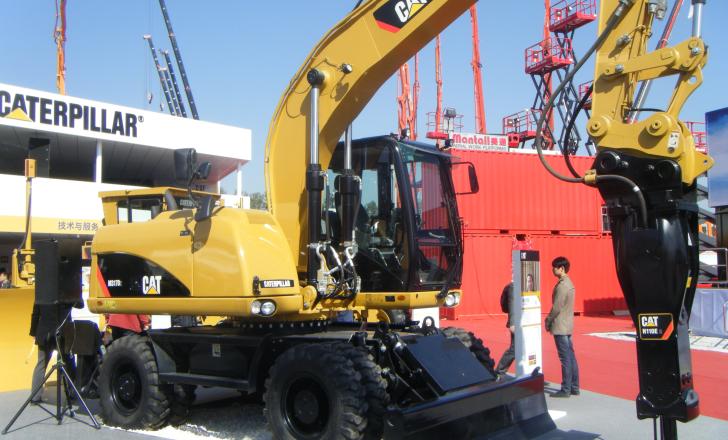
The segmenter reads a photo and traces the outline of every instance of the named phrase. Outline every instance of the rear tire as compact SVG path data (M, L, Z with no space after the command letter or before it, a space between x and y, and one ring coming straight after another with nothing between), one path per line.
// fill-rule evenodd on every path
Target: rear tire
M470 332L462 328L454 327L447 327L441 330L446 337L454 337L460 340L493 376L497 377L494 367L495 363L494 359L490 356L490 351L483 343L482 339L475 336L473 332Z
M110 345L101 365L99 377L99 393L103 419L109 425L130 429L157 429L164 425L170 412L170 402L159 382L156 360L147 339L137 335L129 335L116 340Z
M271 368L269 376L265 384L265 414L270 431L275 439L341 439L356 440L364 438L367 406L361 375L356 371L353 361L344 353L335 349L337 344L325 343L295 345L280 355Z

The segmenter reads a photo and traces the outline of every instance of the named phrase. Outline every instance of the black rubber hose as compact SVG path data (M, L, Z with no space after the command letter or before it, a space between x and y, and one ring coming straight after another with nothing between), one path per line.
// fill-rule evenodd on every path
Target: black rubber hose
M582 68L585 63L604 42L608 35L616 26L622 18L627 7L632 5L629 0L622 0L609 18L603 30L593 44L586 52L583 57L566 76L551 96L545 106L538 121L535 142L536 147L539 159L548 172L558 179L570 183L585 183L584 177L571 177L565 176L556 171L546 160L543 154L542 144L543 138L543 127L547 116L555 101L563 91L566 85L570 83L577 72ZM640 215L643 227L647 227L647 209L645 199L640 188L632 181L626 177L615 175L602 175L597 177L595 181L604 180L617 180L630 185L638 198Z
M588 99L591 95L593 90L593 84L591 84L587 91L580 101L574 113L570 119L565 131L564 139L568 141L570 138L571 132L575 123L579 113L584 107ZM562 151L567 167L574 177L580 178L581 177L574 167L570 159L570 155L567 146Z
M642 192L638 186L631 180L623 176L619 175L598 175L596 178L596 182L608 180L612 180L619 181L626 184L630 186L638 199L639 203L640 218L642 222L643 227L647 227L647 221L648 221L646 205L646 201Z
M571 183L582 183L584 178L569 177L561 174L552 168L543 155L542 143L543 139L543 128L546 118L554 104L556 100L563 91L566 85L570 83L575 75L596 50L602 45L607 37L621 19L626 7L631 4L627 0L623 0L617 7L608 20L604 29L600 34L597 39L586 52L583 57L566 76L551 96L545 106L538 121L536 134L535 143L539 158L545 168L555 177L561 180Z

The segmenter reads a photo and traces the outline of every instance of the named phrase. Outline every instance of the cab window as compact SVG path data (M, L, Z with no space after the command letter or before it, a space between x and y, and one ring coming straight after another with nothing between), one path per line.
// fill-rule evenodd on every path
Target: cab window
M137 198L120 201L117 206L117 211L119 223L136 223L145 222L155 217L158 213L162 211L162 200L159 198Z

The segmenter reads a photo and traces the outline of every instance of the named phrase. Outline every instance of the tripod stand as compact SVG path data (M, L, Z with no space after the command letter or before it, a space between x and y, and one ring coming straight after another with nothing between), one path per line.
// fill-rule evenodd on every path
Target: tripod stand
M6 434L14 423L53 374L55 371L57 380L56 393L56 412L54 416L60 426L66 411L71 418L75 418L75 413L72 406L72 398L71 391L93 423L93 426L97 429L101 428L99 424L89 409L68 373L63 357L64 351L60 340L61 336L61 332L71 313L70 309L62 322L56 329L55 334L56 354L56 362L51 369L45 376L41 384L36 387L32 390L30 395L25 402L13 417L7 426L3 429L2 434ZM61 398L62 388L66 398L65 408Z

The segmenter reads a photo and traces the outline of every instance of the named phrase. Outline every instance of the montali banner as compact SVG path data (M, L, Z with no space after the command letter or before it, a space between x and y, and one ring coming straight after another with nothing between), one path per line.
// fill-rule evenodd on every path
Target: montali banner
M457 149L481 151L508 151L507 136L499 134L457 133L453 133L452 138L452 147Z

